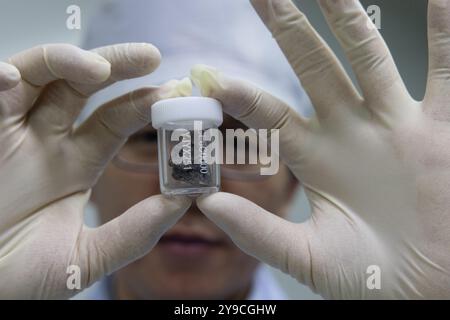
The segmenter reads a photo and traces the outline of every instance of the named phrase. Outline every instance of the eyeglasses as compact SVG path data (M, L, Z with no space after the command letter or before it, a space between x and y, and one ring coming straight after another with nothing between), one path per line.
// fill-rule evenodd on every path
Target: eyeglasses
M145 132L144 132L133 135L121 149L112 162L113 165L120 169L134 173L151 175L158 174L158 149L156 132L151 131ZM226 179L242 181L253 181L264 180L271 176L261 175L261 170L262 166L259 164L223 164L221 167L221 174L222 178ZM235 154L237 154L237 150L235 150Z

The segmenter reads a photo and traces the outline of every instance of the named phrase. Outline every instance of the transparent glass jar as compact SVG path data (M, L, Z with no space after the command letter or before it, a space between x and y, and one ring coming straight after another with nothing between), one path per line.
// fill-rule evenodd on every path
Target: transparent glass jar
M223 120L221 103L215 99L202 97L182 97L159 101L152 106L152 126L158 130L158 152L160 187L162 193L168 195L197 195L216 192L220 190L220 165L217 160L217 151L222 147L217 145L218 141L213 138L212 130L217 130ZM216 143L215 149L212 144Z

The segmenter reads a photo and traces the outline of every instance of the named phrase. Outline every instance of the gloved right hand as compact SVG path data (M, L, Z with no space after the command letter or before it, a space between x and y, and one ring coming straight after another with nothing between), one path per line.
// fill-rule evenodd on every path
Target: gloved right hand
M288 0L252 0L254 6L277 40L314 104L316 115L310 119L304 119L283 102L248 83L225 76L216 69L203 66L193 68L193 78L202 89L203 94L220 100L226 112L252 128L280 129L280 156L303 184L312 208L312 218L301 224L291 223L240 197L231 194L217 193L197 200L199 208L229 235L246 252L288 273L326 298L429 298L450 298L450 58L450 0L429 0L430 72L426 98L420 102L414 100L407 92L388 49L381 36L373 26L364 9L357 0L318 0L333 30L344 48L358 78L363 95L357 91L333 53L293 3Z
M79 127L74 128L73 124L91 94L119 80L142 76L151 72L159 65L160 55L156 48L148 44L123 44L96 49L93 53L70 45L56 44L36 47L13 56L8 63L0 63L0 299L11 298L33 299L40 298L67 298L79 292L66 284L70 276L79 271L82 290L104 275L112 272L148 252L164 232L175 223L190 205L190 200L183 198L170 198L155 196L141 202L116 219L96 229L85 227L83 221L84 207L88 201L91 188L109 161L131 134L148 124L149 107L158 100L190 93L184 82L172 81L161 87L143 88L113 100L101 107Z

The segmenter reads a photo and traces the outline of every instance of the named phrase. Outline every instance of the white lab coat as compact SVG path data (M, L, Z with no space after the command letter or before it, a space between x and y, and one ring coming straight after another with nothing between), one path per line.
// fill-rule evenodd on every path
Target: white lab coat
M255 273L250 292L246 300L285 300L287 297L267 267L262 264ZM107 279L105 279L96 283L92 286L74 297L73 300L111 300L112 296Z

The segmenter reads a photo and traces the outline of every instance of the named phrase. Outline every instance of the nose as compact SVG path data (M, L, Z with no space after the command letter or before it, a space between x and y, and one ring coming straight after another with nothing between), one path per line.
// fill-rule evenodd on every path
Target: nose
M184 216L185 217L189 218L190 217L200 217L198 216L204 217L203 213L201 211L198 207L194 198L191 205Z

